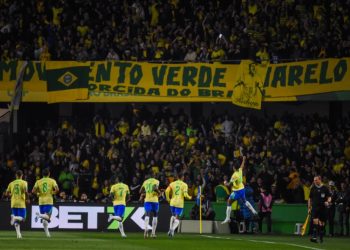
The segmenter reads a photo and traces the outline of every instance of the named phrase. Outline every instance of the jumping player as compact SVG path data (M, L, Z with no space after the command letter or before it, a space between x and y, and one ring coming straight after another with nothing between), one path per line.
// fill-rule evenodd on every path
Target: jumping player
M222 224L228 223L231 221L230 218L231 213L232 209L232 205L233 201L237 200L240 205L241 206L245 205L253 214L254 216L258 216L256 211L248 201L246 200L245 195L245 190L243 182L243 170L245 165L246 157L247 156L243 156L243 159L241 164L239 168L238 169L235 165L234 168L234 172L231 178L229 183L225 182L225 185L230 186L228 185L232 184L232 192L227 201L226 217Z

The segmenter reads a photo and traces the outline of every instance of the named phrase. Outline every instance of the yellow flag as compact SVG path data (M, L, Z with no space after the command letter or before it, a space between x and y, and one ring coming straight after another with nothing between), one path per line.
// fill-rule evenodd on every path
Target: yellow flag
M261 65L249 60L242 60L239 69L237 73L237 79L234 86L232 100L233 104L243 107L257 109L261 110L261 104L263 97L263 89L264 81L267 70L267 66Z

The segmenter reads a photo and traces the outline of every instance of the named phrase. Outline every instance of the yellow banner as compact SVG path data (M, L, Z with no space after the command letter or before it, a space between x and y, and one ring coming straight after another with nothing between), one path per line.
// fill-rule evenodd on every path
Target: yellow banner
M197 63L181 64L161 64L126 62L96 62L91 69L91 81L89 84L90 96L90 100L97 101L102 98L107 100L120 101L124 101L127 99L130 101L138 101L138 100L155 102L178 101L183 101L187 102L196 101L224 101L231 98L233 91L233 82L237 69L236 65L214 64L201 64Z
M345 91L350 89L350 73L349 68L350 62L350 58L342 58L340 59L330 59L318 60L270 65L267 71L264 86L266 98L273 97L287 97L325 93L341 91Z
M88 83L89 93L89 99L78 102L201 102L231 102L240 66L236 64L207 63L165 64L115 61L87 62L90 66ZM271 101L296 100L297 96L350 90L349 57L340 59L329 59L269 65L264 81L263 90L265 94L263 101ZM45 62L39 62L31 61L26 68L23 79L24 81L23 102L47 102L47 82L45 70ZM14 61L0 63L0 102L10 102L21 63ZM56 64L62 64L62 68L66 68L67 62L58 62ZM69 64L74 65L75 61Z
M22 101L27 102L47 102L47 88L45 68L45 63L37 61L28 61L24 74L23 79L23 86ZM10 102L14 93L14 87L16 84L16 80L18 75L20 71L20 68L23 63L22 61L12 61L8 62L0 62L0 101L5 102Z
M259 64L249 60L243 60L240 64L239 70L237 73L237 78L236 83L233 90L233 95L232 100L233 104L243 107L257 109L261 109L261 104L263 97L263 86L266 73L267 70L267 66Z

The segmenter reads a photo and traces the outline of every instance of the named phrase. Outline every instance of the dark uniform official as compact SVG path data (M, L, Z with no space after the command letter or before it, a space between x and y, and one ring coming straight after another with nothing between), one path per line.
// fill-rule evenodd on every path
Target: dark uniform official
M340 234L342 237L344 234L349 237L349 224L350 204L350 192L345 182L341 183L341 189L338 194L337 197L336 203L338 208L339 216ZM344 227L345 225L345 229L344 231Z
M310 197L308 203L309 214L310 213L313 220L313 229L311 241L317 243L318 241L318 236L320 242L324 242L323 241L325 222L327 219L327 208L329 207L331 200L331 196L328 188L322 184L320 176L314 176L314 183L310 191Z
M329 181L329 184L328 184L331 197L331 202L328 209L328 214L327 219L329 230L329 236L334 236L334 221L336 209L336 205L335 202L337 198L337 194L338 194L337 190L333 181Z

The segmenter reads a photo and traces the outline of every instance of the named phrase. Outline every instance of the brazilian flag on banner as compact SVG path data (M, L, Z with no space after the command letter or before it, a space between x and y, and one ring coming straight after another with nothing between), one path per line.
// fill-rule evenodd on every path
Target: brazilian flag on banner
M46 68L47 84L48 99L48 103L63 102L69 102L71 101L88 99L88 83L89 79L90 63L82 62L76 62L70 61L64 62L64 64L60 61L47 61L45 64Z
M261 110L261 104L263 97L263 89L264 81L266 74L268 66L259 64L255 62L248 60L242 60L240 64L239 69L237 73L237 78L233 89L233 93L232 100L233 104L243 107L257 109Z

